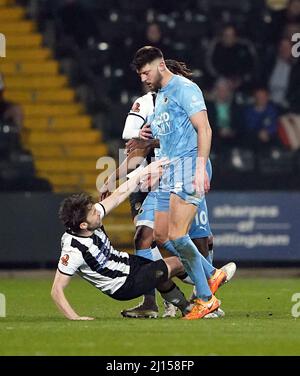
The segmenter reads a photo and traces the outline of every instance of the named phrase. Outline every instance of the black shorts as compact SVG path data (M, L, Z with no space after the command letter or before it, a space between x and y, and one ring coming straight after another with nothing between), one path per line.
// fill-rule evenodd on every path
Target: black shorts
M113 298L117 300L130 300L146 294L156 288L160 284L168 280L168 270L165 262L161 259L157 261L149 260L145 258L133 255L130 255L129 261L130 269L130 273L127 278L126 281L121 288L117 290L114 294L110 295Z
M138 191L139 192L134 192L130 194L129 198L131 210L132 219L134 219L138 213L144 201L148 194L148 192L144 192Z

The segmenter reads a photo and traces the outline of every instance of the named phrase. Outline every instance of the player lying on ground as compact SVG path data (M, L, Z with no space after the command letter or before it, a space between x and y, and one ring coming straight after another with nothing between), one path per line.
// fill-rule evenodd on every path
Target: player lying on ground
M83 193L71 196L64 200L60 208L60 218L67 229L62 238L62 252L52 287L51 296L59 309L69 320L92 320L92 317L78 315L65 297L64 290L69 283L73 275L77 273L84 279L109 296L117 300L130 300L140 296L155 288L159 291L164 299L177 306L181 311L184 317L190 310L190 304L179 289L171 279L174 275L179 277L185 282L189 283L189 278L186 274L180 260L176 257L170 257L163 260L153 261L137 256L115 250L111 245L109 239L101 225L102 218L122 202L148 177L151 168L158 176L157 171L162 162L157 160L142 170L138 175L134 176L124 183L109 197L105 199L100 203L94 204L91 197ZM203 307L201 318L219 308L219 301L213 306L205 305ZM215 292L223 281L219 279L219 274L215 273L217 278L211 278L210 283L211 289Z

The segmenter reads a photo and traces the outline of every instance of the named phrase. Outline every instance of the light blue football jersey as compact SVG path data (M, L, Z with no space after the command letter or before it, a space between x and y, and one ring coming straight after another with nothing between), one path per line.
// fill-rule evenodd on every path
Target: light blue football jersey
M161 157L168 157L170 160L174 158L183 157L189 155L197 150L197 133L192 124L189 117L200 111L206 110L206 108L202 92L198 86L190 80L178 75L174 75L165 87L159 90L156 98L155 111L152 116L151 129L154 138L159 138L160 142L160 151Z

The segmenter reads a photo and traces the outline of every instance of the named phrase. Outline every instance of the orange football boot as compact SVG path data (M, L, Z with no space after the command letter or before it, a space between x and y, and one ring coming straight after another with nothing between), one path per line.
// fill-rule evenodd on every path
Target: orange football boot
M195 302L195 304L191 311L183 317L182 318L182 319L187 320L194 320L202 318L209 313L210 313L214 311L219 308L220 304L218 299L213 295L211 299L208 301L204 301L200 299L195 299L194 304Z
M224 271L220 269L216 269L215 273L214 274L211 278L208 279L208 284L213 295L217 291L219 287L225 283L227 279L227 275Z

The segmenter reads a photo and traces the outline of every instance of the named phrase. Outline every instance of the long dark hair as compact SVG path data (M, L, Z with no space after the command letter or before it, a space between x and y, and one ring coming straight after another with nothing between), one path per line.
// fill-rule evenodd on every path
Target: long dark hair
M166 59L165 62L167 67L171 72L175 74L180 75L186 78L191 79L193 74L191 70L188 68L187 67L185 63L170 59Z

